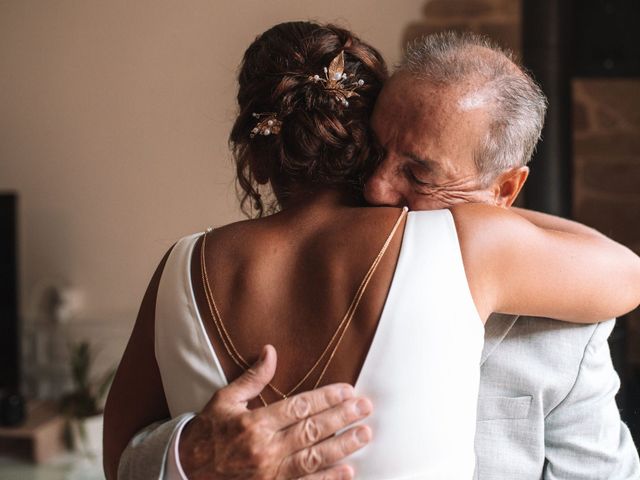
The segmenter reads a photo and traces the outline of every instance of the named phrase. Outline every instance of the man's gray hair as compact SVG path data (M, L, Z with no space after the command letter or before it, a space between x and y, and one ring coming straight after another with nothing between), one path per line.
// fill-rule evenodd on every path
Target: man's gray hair
M404 59L397 69L438 85L470 87L458 105L462 108L486 107L490 123L484 139L475 152L475 160L483 184L489 184L500 172L526 165L530 160L540 137L546 111L547 101L539 86L525 70L514 62L510 52L499 47L484 37L469 33L461 34L446 32L423 37L408 45Z

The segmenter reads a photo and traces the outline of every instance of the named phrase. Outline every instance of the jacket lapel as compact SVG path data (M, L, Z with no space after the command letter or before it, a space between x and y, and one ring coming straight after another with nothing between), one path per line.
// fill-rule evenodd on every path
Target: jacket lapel
M495 313L490 316L485 325L485 335L483 352L482 352L480 365L482 365L493 351L505 337L516 321L518 317L517 315L511 315Z

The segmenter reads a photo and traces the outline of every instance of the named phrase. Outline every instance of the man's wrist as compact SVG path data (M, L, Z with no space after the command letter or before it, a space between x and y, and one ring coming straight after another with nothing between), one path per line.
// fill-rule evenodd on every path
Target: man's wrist
M211 440L213 438L212 425L210 421L200 415L195 415L184 424L176 451L179 463L184 472L192 473L211 462L213 451Z
M177 425L175 430L167 453L166 468L167 478L172 480L174 479L187 480L187 477L182 467L179 455L179 449L180 439L184 428L195 416L195 414L185 414L181 420Z

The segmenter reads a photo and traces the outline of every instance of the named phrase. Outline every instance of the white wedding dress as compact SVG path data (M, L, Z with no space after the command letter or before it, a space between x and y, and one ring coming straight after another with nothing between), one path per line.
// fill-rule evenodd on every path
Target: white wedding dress
M355 468L356 478L368 480L399 479L443 480L450 479L472 480L475 466L474 439L479 378L479 366L484 330L468 287L453 219L449 210L409 212L397 266L375 336L355 386L356 393L371 398L375 412L365 421L373 430L373 441L346 461ZM171 416L199 411L217 390L228 384L208 337L196 305L190 275L190 263L199 233L180 239L173 249L164 268L159 288L156 306L155 351Z

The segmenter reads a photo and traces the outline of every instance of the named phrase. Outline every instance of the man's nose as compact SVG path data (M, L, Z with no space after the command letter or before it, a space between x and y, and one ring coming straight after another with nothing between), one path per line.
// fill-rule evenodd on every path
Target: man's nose
M373 205L404 206L405 202L402 194L395 184L393 171L389 167L389 162L383 161L378 167L370 178L366 182L364 190L364 195L367 202Z

